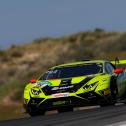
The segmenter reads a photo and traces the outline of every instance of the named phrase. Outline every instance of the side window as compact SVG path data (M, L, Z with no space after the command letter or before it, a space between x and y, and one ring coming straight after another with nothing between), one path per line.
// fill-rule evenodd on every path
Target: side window
M106 63L105 65L105 69L108 74L112 74L114 70L114 68L110 63Z

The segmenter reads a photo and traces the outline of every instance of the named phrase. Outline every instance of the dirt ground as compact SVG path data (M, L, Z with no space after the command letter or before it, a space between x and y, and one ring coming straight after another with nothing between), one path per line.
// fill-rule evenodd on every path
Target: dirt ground
M3 120L17 119L18 118L28 117L28 116L25 112L22 105L20 104L14 105L10 105L0 104L0 121Z

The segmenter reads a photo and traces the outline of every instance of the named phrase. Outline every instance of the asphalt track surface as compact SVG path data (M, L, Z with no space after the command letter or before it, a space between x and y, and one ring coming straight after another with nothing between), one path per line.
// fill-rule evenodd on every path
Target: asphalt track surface
M126 123L123 121L126 121L126 105L116 105L118 106L113 106L100 108L100 107L88 109L83 110L79 110L71 112L68 112L57 114L58 113L49 115L34 117L30 117L18 119L12 120L2 121L0 122L0 126L126 126Z

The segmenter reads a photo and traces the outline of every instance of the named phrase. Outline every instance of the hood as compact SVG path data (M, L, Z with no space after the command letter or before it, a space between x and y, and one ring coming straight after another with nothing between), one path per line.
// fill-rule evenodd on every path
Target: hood
M48 85L48 86L52 87L61 86L65 86L78 84L82 83L80 84L85 84L91 80L96 76L93 75L89 75L91 76L87 76L75 77L71 78L59 79L43 80L39 81L32 85L35 85L32 87L41 87L42 88Z
M93 83L96 82L97 79L96 79L98 75L97 76L95 75L91 75L89 76L74 77L72 78L59 79L47 80L43 80L39 81L32 85L32 89L39 90L40 90L46 95L50 95L58 93L62 93L69 92L69 93L76 92L83 86L89 83Z

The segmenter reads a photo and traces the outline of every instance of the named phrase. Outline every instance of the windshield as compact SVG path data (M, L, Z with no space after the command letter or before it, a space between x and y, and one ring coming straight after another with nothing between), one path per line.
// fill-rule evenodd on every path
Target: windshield
M40 76L40 80L56 79L65 78L76 77L85 75L89 75L93 74L102 73L103 69L102 71L102 65L101 63L97 64L99 63L88 63L88 64L73 66L69 66L61 67L53 69L52 69L48 71L41 77Z

